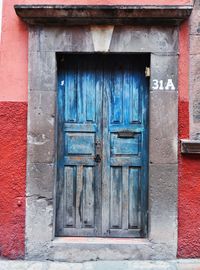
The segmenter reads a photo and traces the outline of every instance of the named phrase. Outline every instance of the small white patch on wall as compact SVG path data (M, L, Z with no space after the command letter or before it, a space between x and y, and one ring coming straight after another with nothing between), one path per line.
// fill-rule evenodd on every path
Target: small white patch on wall
M91 30L94 47L94 50L97 52L107 52L109 49L112 37L114 26L110 25L108 26L91 26Z
M2 16L3 4L3 0L0 0L0 40L1 42L1 38L2 26Z

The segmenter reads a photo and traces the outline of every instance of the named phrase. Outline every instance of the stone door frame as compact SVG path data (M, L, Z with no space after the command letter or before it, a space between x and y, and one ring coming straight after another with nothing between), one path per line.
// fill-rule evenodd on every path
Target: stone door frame
M29 64L28 109L28 140L27 163L26 216L26 259L55 260L77 262L90 260L165 259L176 259L177 245L177 187L178 179L177 170L178 158L177 154L178 142L178 71L178 25L151 26L133 25L95 25L51 26L35 24L29 26ZM56 121L57 117L57 72L56 53L94 53L98 52L109 53L150 53L151 57L150 97L149 126L149 184L148 237L144 239L117 239L91 238L55 237L55 214L56 204L55 200L56 180L56 148L57 142L56 133L57 125ZM174 87L166 87L171 81ZM163 80L164 87L159 84Z

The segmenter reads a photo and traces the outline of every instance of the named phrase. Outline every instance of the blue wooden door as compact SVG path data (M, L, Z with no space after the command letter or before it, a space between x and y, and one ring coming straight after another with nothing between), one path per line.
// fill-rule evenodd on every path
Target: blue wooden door
M146 55L115 55L68 55L60 57L58 63L58 153L57 157L58 163L57 185L56 234L62 236L89 236L112 237L144 237L147 232L147 204L148 138L148 81L144 76L145 67L149 63Z

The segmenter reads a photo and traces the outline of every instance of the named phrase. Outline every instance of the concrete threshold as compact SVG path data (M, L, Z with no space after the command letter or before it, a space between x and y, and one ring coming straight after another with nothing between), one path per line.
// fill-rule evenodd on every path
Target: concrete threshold
M43 262L37 261L22 261L0 260L0 270L200 270L200 259L195 259L191 260L191 259L184 260L180 260L166 261L94 261L79 263L56 262L44 261Z

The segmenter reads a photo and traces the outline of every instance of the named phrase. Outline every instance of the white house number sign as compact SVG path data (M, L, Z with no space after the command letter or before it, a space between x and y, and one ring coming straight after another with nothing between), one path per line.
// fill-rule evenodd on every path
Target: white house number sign
M175 87L172 79L168 79L167 81L154 79L152 81L152 89L155 90L175 90Z

